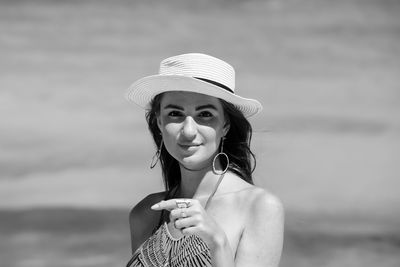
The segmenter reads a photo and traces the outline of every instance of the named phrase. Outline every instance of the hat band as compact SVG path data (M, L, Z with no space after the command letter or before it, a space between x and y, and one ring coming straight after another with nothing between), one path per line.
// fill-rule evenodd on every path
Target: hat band
M228 87L222 84L215 81L203 78L195 77L194 78L207 82L222 88L234 94L234 91L232 90Z

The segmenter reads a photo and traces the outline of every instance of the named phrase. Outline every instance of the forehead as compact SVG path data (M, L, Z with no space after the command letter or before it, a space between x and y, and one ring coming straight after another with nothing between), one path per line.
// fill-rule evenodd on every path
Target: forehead
M184 107L189 106L187 107L194 106L194 107L209 104L211 104L222 110L222 105L219 99L211 96L193 92L171 91L173 92L167 92L163 94L161 101L161 107L162 107L169 104L175 104Z

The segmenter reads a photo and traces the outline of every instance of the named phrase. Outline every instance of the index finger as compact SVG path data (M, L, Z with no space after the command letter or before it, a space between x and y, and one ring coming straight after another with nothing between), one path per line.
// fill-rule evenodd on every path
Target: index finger
M153 210L162 210L164 209L170 211L174 209L186 207L188 207L190 203L190 200L188 199L171 199L169 200L164 200L158 203L154 204L151 208ZM185 203L186 203L186 205L184 206L179 205Z

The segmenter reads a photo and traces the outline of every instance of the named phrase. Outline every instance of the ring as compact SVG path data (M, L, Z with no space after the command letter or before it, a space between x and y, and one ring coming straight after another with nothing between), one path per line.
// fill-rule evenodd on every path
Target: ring
M187 216L185 212L183 211L181 211L181 216L182 218L186 218Z
M188 208L191 202L189 201L191 200L187 200L183 199L185 200L176 200L176 204L177 208Z

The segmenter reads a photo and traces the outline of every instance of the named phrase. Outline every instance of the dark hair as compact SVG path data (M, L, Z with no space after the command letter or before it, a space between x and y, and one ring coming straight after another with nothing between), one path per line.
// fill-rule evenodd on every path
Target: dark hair
M228 155L230 163L229 164L228 169L250 184L253 184L252 174L256 166L256 159L250 148L250 146L252 135L252 127L248 120L244 117L243 113L232 104L220 99L221 103L230 126L229 130L225 137L223 151ZM161 150L160 159L164 183L166 190L170 190L180 184L181 175L178 161L169 154L164 145L163 145ZM160 104L163 94L159 94L151 101L151 109L146 112L146 118L149 129L153 137L156 147L159 148L162 141L162 136L157 124L157 117L160 111Z

